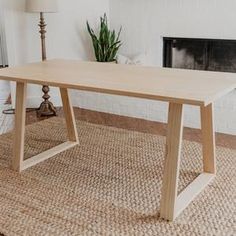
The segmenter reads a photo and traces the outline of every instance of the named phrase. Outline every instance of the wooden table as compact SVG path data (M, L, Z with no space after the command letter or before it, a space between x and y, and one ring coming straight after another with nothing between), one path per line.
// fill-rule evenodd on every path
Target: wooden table
M164 101L169 103L168 127L161 203L160 212L161 217L167 220L174 220L182 211L194 198L214 177L216 173L215 154L215 143L213 119L213 102L224 95L236 88L236 75L231 73L223 73L174 69L120 65L89 62L83 62L67 60L52 60L44 62L30 64L13 68L2 69L0 72L0 80L17 81L16 94L16 108L14 144L14 152L12 162L12 169L20 172L59 153L79 144L75 120L72 107L68 93L68 89L75 89L142 98ZM24 161L25 112L26 108L26 89L28 83L59 87L61 94L68 132L68 142L62 144ZM183 104L188 104L200 106L201 112L201 119L203 139L203 173L198 176L190 185L177 196L183 124Z

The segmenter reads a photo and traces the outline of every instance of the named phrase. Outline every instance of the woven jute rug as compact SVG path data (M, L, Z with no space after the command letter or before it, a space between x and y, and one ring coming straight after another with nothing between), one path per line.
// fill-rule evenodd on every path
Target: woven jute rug
M78 129L81 144L19 174L12 171L8 168L12 151L12 133L0 136L0 232L7 236L14 235L25 235L29 236L46 235L160 235L228 235L235 235L236 216L235 205L236 194L235 185L236 151L217 147L218 174L215 179L183 212L176 221L171 223L159 219L159 210L165 143L164 137L109 127L101 126L78 121ZM54 118L27 127L26 142L26 158L58 144L67 139L64 119ZM201 145L193 142L184 141L181 168L179 192L198 175L202 168L201 155Z

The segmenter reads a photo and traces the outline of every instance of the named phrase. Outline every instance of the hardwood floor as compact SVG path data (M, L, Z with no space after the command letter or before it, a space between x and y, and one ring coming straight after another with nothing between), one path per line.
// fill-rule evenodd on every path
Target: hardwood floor
M77 108L74 109L76 118L81 120L97 124L99 124L132 130L149 133L156 134L164 136L166 135L166 124L161 123L152 121L148 121L140 119L121 116L105 113L93 111ZM3 115L2 112L3 108L7 109L10 105L4 107L0 105L0 133L8 132L13 129L14 119L14 115ZM216 135L216 142L217 146L220 146L228 148L236 149L236 135L229 135L218 133ZM184 139L192 141L201 142L201 131L197 129L184 128ZM36 115L36 111L31 111L27 113L26 120L26 124L31 124L48 118L38 118ZM62 108L57 108L59 117L63 117L63 112Z

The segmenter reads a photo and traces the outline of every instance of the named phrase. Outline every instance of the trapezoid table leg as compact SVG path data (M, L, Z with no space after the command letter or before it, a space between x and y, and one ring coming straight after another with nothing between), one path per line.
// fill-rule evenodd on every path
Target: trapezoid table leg
M203 165L204 169L202 173L191 183L177 196L178 184L179 171L181 148L182 133L183 127L183 122L182 105L170 103L169 108L168 128L167 135L166 153L164 169L163 183L161 200L160 213L160 217L166 220L173 221L192 201L215 177L215 141L213 119L213 113L212 104L205 107L201 107L201 115L203 138Z
M60 88L63 105L64 110L69 141L63 143L59 145L41 153L26 160L24 160L24 150L25 128L25 123L26 101L26 84L24 83L17 82L16 97L16 109L15 124L14 147L14 151L12 163L12 169L16 171L20 172L52 157L79 144L78 134L77 131L73 108L70 101L68 90L64 88Z

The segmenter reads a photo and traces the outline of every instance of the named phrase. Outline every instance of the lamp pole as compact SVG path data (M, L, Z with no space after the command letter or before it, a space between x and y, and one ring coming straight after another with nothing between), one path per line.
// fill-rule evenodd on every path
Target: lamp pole
M40 20L39 24L40 30L39 32L41 36L41 43L42 55L42 59L44 62L47 58L46 57L46 41L45 43L46 36L46 32L45 27L46 29L46 24L44 19L44 15L43 12L40 12Z
M44 116L56 116L57 114L56 110L53 104L49 101L50 97L49 92L50 91L49 86L43 84L42 91L44 93L42 97L44 101L40 104L40 106L37 111L37 115L41 117ZM46 40L45 42L46 36L46 25L43 12L40 12L40 20L39 24L40 30L39 32L41 36L41 41L42 57L42 61L44 61L47 59L46 52Z

